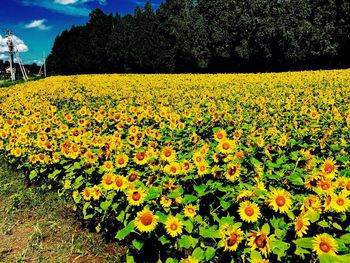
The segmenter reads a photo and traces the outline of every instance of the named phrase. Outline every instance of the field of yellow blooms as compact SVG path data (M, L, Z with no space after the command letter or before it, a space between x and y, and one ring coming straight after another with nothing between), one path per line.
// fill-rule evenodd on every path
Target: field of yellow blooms
M5 160L24 172L30 181L41 184L42 188L57 191L62 198L70 198L78 215L87 225L128 247L126 262L274 262L278 261L293 262L350 262L350 70L334 70L269 74L177 75L87 75L63 77L52 77L42 80L0 89L0 152Z

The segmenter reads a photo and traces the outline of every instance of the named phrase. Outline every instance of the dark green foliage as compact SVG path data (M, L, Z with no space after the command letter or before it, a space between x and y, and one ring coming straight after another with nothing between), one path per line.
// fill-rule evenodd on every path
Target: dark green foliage
M342 0L248 0L243 1L231 0L165 0L155 12L149 2L142 8L136 8L133 15L107 15L97 8L90 15L90 20L85 26L73 27L56 38L52 51L48 59L48 67L53 73L60 74L130 72L142 73L159 72L245 72L339 68L350 67L350 1Z

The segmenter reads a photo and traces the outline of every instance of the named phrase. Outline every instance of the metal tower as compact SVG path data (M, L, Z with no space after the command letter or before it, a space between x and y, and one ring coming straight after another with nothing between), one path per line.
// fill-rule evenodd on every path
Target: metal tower
M18 48L17 48L15 40L14 42L14 37L12 31L8 30L6 30L7 45L9 50L10 61L11 79L13 81L15 80L14 63L14 56L16 56L17 62L18 63L24 80L28 80L28 77L19 54Z

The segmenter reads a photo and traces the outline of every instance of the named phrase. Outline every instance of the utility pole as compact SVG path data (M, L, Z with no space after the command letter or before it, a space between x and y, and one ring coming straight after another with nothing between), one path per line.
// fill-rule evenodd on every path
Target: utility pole
M11 80L13 81L15 80L14 63L14 55L16 55L17 62L19 66L24 80L28 80L28 77L26 71L24 67L21 59L19 53L18 49L14 40L12 31L8 30L6 30L7 44L9 50L10 60Z
M44 64L43 62L44 73L44 77L46 77L46 61L45 50L43 53L43 60Z
M15 77L14 68L14 53L15 53L14 49L14 45L11 38L12 32L9 30L7 30L6 33L7 41L7 45L9 50L10 60L10 61L11 80L14 81L15 81Z

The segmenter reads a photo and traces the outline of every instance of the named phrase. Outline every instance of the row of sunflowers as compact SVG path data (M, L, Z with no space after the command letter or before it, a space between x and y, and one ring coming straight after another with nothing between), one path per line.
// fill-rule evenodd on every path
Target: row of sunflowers
M70 199L79 218L95 230L127 247L126 262L254 262L299 261L350 262L350 70L334 70L267 74L169 75L90 75L53 77L0 90L0 150L2 158L24 172L29 180L42 185L43 189L55 191L63 198Z

